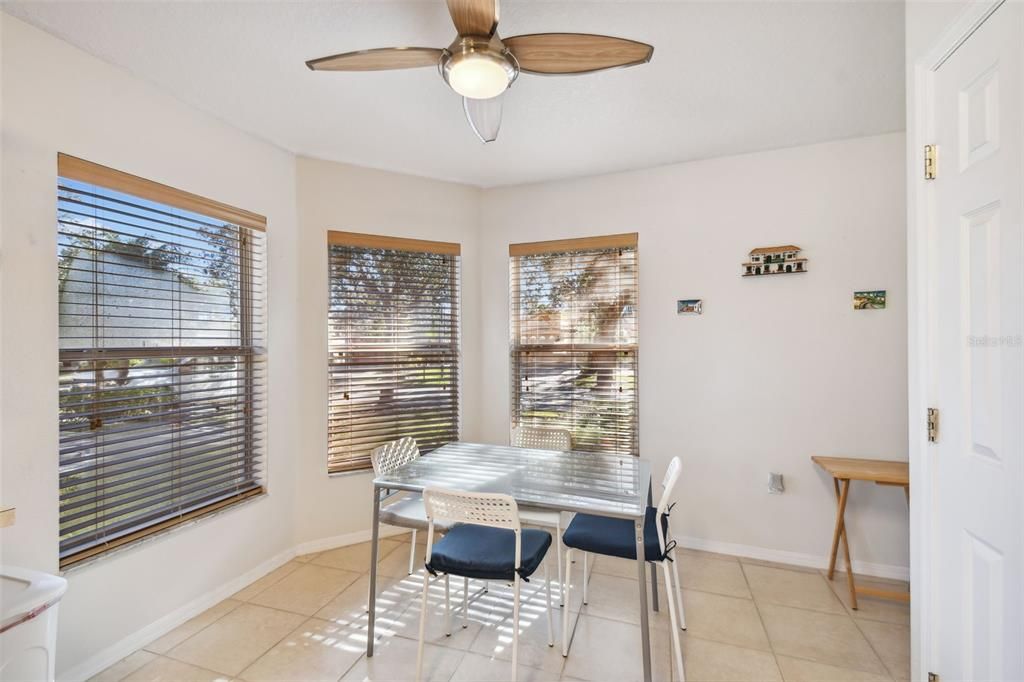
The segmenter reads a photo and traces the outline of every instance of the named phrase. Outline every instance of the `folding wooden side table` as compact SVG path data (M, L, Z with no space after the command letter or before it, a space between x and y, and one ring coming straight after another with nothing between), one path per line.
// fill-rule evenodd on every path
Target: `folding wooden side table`
M906 461L881 460L818 456L812 456L812 461L822 468L832 477L837 501L837 511L828 571L829 580L833 579L840 541L846 558L846 569L852 609L857 609L857 594L905 601L909 601L910 596L908 592L866 587L857 588L854 579L850 552L845 523L845 512L851 480L869 481L882 485L903 487L909 506L909 467Z

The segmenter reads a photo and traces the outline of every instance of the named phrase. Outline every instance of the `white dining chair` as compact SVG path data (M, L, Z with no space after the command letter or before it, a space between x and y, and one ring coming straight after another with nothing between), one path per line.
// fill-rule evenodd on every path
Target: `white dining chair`
M551 589L547 566L543 560L552 542L551 533L537 529L522 529L517 503L511 496L491 493L478 493L426 488L423 495L428 522L426 560L422 589L416 676L417 682L422 679L425 627L427 615L427 599L431 577L443 574L445 583L445 618L447 635L452 633L449 578L452 575L489 581L513 582L512 660L513 680L517 680L521 582L528 579L543 563L547 608L548 646L554 646ZM446 521L451 527L442 539L434 543L435 524L439 521ZM466 602L463 603L463 620L466 615Z
M657 507L647 507L644 529L645 561L660 564L667 589L667 597L673 634L674 656L679 682L686 682L679 631L686 629L675 548L677 544L671 539L668 521L673 490L679 478L681 467L680 458L674 457L670 462L662 482L662 493ZM579 513L572 520L562 538L565 546L565 581L567 593L571 580L571 556L574 549L584 552L635 560L637 553L634 522L628 519L605 517ZM568 656L568 618L563 618L562 656ZM587 602L587 583L589 578L585 569L582 581L585 604Z
M418 530L426 530L427 523L422 494L408 492L398 496L396 500L381 507L379 517L381 523L412 530L408 572L411 576L415 569L416 538ZM387 474L419 457L420 453L416 440L411 437L405 437L386 443L374 449L371 454L371 462L376 478Z
M511 440L514 447L548 450L567 452L572 450L572 438L569 430L534 427L520 424L513 430ZM563 550L561 541L562 527L562 513L523 505L520 509L520 520L526 525L553 529L555 533L558 581L558 591L560 606L565 606L562 565Z

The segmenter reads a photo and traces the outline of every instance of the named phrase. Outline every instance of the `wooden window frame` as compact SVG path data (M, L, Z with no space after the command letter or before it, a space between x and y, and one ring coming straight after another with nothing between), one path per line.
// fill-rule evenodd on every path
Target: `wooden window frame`
M522 408L519 364L521 355L539 352L560 353L623 354L632 355L634 377L633 402L635 416L632 425L632 445L630 455L639 455L639 285L638 233L621 233L607 235L510 244L508 249L510 268L510 345L509 349L510 391L510 432L523 422L518 421L518 416ZM580 343L570 344L520 343L522 321L517 305L516 282L511 279L518 271L517 257L551 254L611 250L634 250L636 273L636 299L633 303L636 328L635 341L630 344Z
M457 243L332 230L327 230L328 255L328 307L330 311L331 291L331 247L336 246L360 249L393 251L461 257L461 244ZM455 302L452 320L451 339L455 340L453 352L455 379L454 386L455 422L452 426L457 438L461 430L461 386L462 364L461 331L461 268L459 261L455 259L451 272L451 285ZM332 456L328 454L327 474L332 475L342 475L361 472L372 468L368 457L353 457L348 461L332 462ZM328 404L327 411L328 423L326 442L329 454L335 438L331 428L332 411L331 402L332 391L330 375L333 351L328 338ZM328 330L331 324L329 311L328 316Z
M82 349L59 349L60 361L191 357L203 355L233 357L244 367L243 402L246 421L242 427L243 452L249 453L243 467L252 470L266 458L262 446L258 446L254 412L265 399L266 385L255 381L256 363L266 357L265 348L257 345L254 333L254 248L245 230L266 233L268 219L258 214L60 152L57 159L57 178L81 182L218 220L239 228L238 275L239 288L240 344L224 346L161 346L118 348L93 347ZM263 474L255 474L258 485L233 494L228 494L209 503L171 515L170 511L159 520L146 525L141 520L138 528L90 545L60 557L59 567L63 570L97 558L112 551L166 532L176 527L213 514L266 492ZM267 304L263 299L261 313Z

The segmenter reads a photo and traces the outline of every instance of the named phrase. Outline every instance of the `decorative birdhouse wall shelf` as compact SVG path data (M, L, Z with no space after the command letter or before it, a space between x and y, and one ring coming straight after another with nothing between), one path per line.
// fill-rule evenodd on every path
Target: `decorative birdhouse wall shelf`
M807 271L807 259L798 257L801 250L797 245L782 245L780 246L754 248L749 254L749 261L743 264L743 276L754 276L801 273Z

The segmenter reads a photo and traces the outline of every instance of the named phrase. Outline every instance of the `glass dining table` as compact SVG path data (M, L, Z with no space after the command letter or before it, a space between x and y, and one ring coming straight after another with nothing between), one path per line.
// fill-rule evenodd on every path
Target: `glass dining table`
M632 519L636 530L638 591L642 648L643 680L651 681L651 657L643 531L646 508L652 499L650 463L635 456L579 452L562 452L453 441L397 469L374 480L370 590L367 641L367 657L373 657L376 607L376 586L379 540L379 513L382 501L397 491L422 492L424 488L444 488L457 490L509 494L521 505L561 512L577 512ZM654 610L658 610L657 581L652 570L651 585Z

